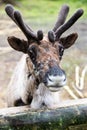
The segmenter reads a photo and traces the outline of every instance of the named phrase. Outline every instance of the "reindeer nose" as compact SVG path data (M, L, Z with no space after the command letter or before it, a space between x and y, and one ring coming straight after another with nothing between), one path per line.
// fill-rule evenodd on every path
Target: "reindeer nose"
M64 85L66 81L66 77L65 73L60 67L56 66L50 68L49 69L45 74L44 78L43 79L43 83L48 86L56 86L54 87L63 86Z
M47 73L49 75L57 76L61 76L66 73L58 66L54 66L52 67L51 67Z

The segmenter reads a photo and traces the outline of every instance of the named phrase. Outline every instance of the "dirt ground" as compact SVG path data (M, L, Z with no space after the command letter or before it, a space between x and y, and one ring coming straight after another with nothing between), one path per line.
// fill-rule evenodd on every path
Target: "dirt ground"
M0 108L5 107L6 105L6 89L11 77L13 71L16 65L16 64L19 60L22 55L22 53L20 52L14 51L16 50L11 49L7 42L7 37L12 35L14 36L25 38L24 36L13 22L6 19L2 20L0 20ZM65 58L62 63L63 65L65 61L69 62L67 60L73 59L73 61L75 57L76 61L76 62L80 60L82 61L78 62L78 64L82 67L86 66L87 64L87 23L86 21L82 21L76 24L68 31L67 32L67 33L72 32L78 32L79 36L78 40L77 40L75 45L70 49L66 52L64 58ZM69 96L66 92L66 97L70 97ZM84 89L86 90L85 93L87 90L87 88ZM74 64L76 63L74 62L73 62ZM68 69L70 69L69 67ZM71 67L72 69L72 66ZM85 95L86 97L86 94Z

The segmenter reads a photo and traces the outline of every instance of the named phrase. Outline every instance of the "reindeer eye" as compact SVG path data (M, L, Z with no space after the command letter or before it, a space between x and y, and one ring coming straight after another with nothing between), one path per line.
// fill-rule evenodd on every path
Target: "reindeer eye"
M36 60L37 53L36 48L37 47L33 46L28 49L28 53L32 61L33 62L37 61Z
M64 51L64 49L62 45L59 45L59 57L61 61Z

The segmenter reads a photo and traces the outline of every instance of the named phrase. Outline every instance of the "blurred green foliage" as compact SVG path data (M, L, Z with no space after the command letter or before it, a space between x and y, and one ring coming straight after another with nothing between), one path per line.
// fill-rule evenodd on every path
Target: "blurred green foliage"
M10 1L17 2L18 4L17 8L20 10L21 10L25 17L34 18L36 19L38 17L44 18L44 16L47 20L48 19L53 16L56 17L57 13L63 4L67 4L71 7L70 8L69 16L75 12L78 8L83 8L84 12L85 12L83 16L83 18L87 18L87 0L2 0L5 1Z
M23 10L23 14L24 13L26 17L30 17L34 18L35 16L35 18L40 16L41 18L41 16L47 18L53 15L56 17L57 13L63 4L68 4L70 7L70 11L69 16L75 12L78 8L83 8L83 9L85 12L83 17L86 18L87 18L87 0L69 0L71 1L67 0L20 0L20 8L22 12Z

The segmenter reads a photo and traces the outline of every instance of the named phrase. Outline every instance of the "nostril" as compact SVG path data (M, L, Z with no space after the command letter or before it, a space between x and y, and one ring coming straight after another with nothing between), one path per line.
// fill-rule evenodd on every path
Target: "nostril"
M62 81L66 81L66 77L65 79Z
M48 77L49 81L53 82L52 81L49 77L48 75Z
M46 77L45 79L44 77L43 82L46 86L47 82Z

